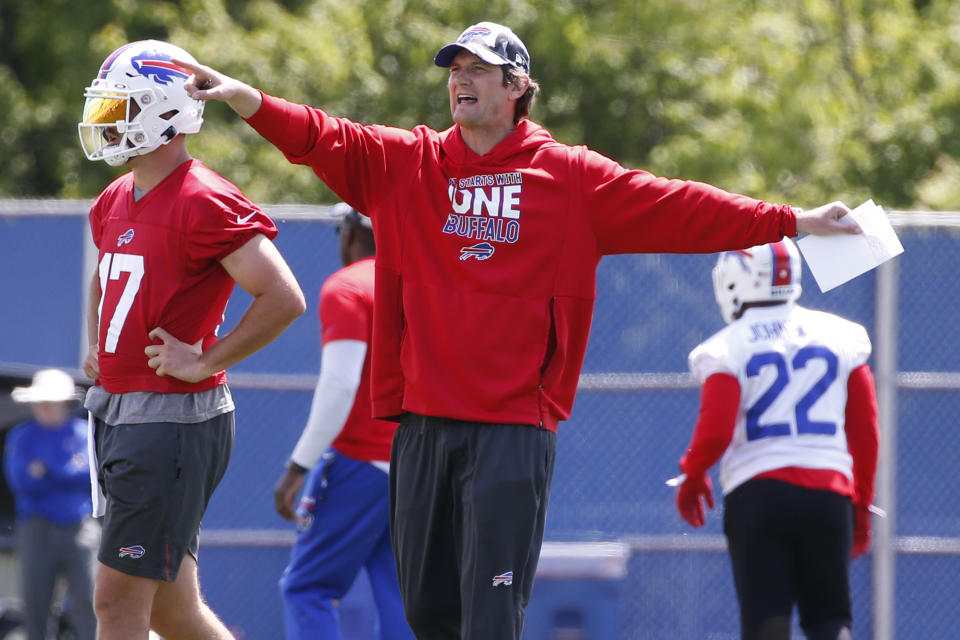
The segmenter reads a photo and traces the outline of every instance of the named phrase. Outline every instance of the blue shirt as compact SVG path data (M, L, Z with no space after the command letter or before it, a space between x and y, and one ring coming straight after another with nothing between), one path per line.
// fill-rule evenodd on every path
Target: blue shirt
M15 499L17 520L21 520L31 516L39 516L60 524L73 524L92 513L90 486L89 463L87 451L87 423L71 416L61 427L47 428L32 420L14 427L7 435L4 454L4 473ZM46 470L39 478L29 473L31 462L41 462Z

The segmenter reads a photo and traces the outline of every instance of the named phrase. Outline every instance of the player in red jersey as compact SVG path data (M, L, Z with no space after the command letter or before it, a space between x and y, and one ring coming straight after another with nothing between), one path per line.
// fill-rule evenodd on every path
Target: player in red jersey
M686 477L676 496L680 517L696 528L705 522L704 502L714 505L707 471L720 457L725 510L723 516L739 604L743 640L789 640L793 605L798 604L801 625L809 640L849 640L852 617L848 579L849 559L867 551L870 537L869 507L872 501L879 440L875 391L868 359L872 348L866 331L860 324L794 304L800 294L801 261L798 251L789 239L721 255L713 272L715 295L727 326L690 352L690 368L702 387L700 413L690 447L679 464Z
M370 360L368 354L373 326L374 272L375 245L370 219L341 202L332 213L340 219L338 230L343 268L329 277L322 286L319 307L322 335L321 369L307 424L274 491L276 510L285 518L298 520L298 535L281 582L288 640L340 640L341 634L337 603L349 590L361 568L365 570L378 608L380 640L409 640L413 637L404 617L390 537L388 478L390 449L396 423L372 418L369 400ZM306 486L296 513L292 510L295 497L302 486Z
M223 100L293 162L309 165L344 201L371 216L377 241L375 325L372 350L372 403L376 417L402 417L391 451L392 534L407 619L421 638L519 638L539 556L553 465L557 424L570 416L586 346L596 289L596 266L603 255L636 252L707 252L743 248L798 233L847 231L837 220L848 212L839 202L805 212L729 193L702 183L664 179L626 168L592 150L560 144L546 130L526 118L539 86L530 78L530 55L521 40L505 26L483 21L437 52L433 63L448 70L447 92L454 126L442 132L421 125L411 130L358 123L267 95L210 68L183 61L195 76L186 86L195 98Z
M278 231L272 221L233 185L189 155L184 137L201 129L203 104L188 97L183 88L189 73L171 61L172 57L191 59L186 51L162 41L141 41L125 45L108 57L90 86L79 132L86 157L131 169L109 185L93 203L89 224L100 258L90 286L89 345L84 371L96 381L84 401L90 412L94 511L104 519L95 594L100 640L146 639L150 627L166 638L232 638L231 634L201 599L197 575L198 533L203 512L228 463L234 435L233 405L224 370L274 340L306 307L298 283L271 241ZM222 338L217 338L225 307L235 282L255 298L237 326Z

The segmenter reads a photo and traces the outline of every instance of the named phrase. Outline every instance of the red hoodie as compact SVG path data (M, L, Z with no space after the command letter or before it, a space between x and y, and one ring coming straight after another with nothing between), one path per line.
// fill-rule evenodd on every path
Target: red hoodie
M595 271L601 255L644 252L707 253L748 247L795 235L796 219L791 209L732 194L702 183L658 178L644 171L628 170L597 152L556 142L546 130L527 119L485 156L478 156L464 144L457 125L441 133L421 125L411 130L364 125L327 115L323 111L264 95L262 107L247 121L293 163L306 164L348 204L372 217L377 245L371 392L375 417L391 417L406 411L460 420L538 425L553 431L571 412L587 343L595 295Z

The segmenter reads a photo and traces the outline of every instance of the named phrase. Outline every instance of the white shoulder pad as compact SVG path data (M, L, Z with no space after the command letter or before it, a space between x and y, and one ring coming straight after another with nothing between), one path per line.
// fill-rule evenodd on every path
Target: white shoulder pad
M846 345L847 353L851 360L851 370L852 370L866 363L870 356L872 349L871 342L866 330L863 326L847 320L848 330L847 329Z
M725 373L736 376L736 368L729 340L729 332L721 331L699 345L691 352L688 358L688 363L691 373L701 385L712 375L716 373Z

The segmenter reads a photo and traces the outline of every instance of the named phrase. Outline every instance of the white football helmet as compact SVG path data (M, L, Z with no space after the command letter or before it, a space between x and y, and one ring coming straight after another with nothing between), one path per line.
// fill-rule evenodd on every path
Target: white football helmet
M786 237L779 242L755 246L746 250L725 252L720 255L712 273L715 297L725 322L730 323L741 316L744 303L763 302L792 302L799 298L801 291L801 261L799 253L793 242Z
M89 160L103 160L112 166L122 165L131 157L148 153L167 143L179 134L197 133L202 127L204 102L189 98L184 89L184 82L192 75L190 71L172 63L171 57L195 63L194 57L179 47L158 40L144 40L122 46L107 57L95 78L85 92L86 101L82 121L78 126L82 148Z

